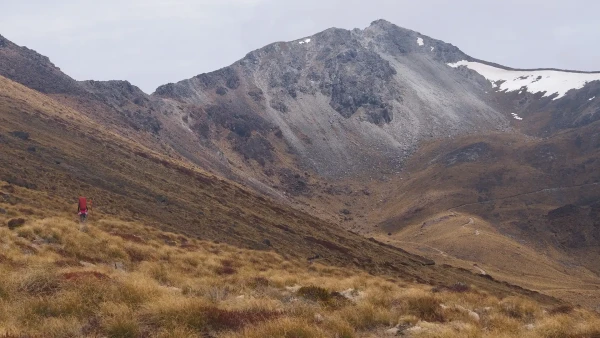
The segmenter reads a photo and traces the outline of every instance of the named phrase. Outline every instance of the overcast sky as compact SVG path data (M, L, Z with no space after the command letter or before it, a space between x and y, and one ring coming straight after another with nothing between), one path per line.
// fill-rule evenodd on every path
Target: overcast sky
M146 0L0 0L0 33L17 44L29 47L48 57L67 74L78 80L97 80L126 79L150 94L158 85L177 81L226 66L241 58L250 51L276 41L288 41L310 35L331 27L348 28L365 28L374 20L382 18L401 26L456 45L471 56L517 68L549 67L582 70L600 70L600 1L590 0L455 0L451 1L435 0Z

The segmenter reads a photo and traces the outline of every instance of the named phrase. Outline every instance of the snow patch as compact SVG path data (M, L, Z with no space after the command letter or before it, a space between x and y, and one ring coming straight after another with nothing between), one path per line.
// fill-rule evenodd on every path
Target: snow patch
M311 40L312 39L309 38L299 41L299 44L303 44L311 42Z
M434 46L430 47L432 52L434 51L434 47L432 47Z
M522 118L515 113L511 113L511 115L512 115L514 119L519 120L523 120L523 118Z
M448 66L455 68L464 66L477 72L491 82L493 87L501 91L509 92L518 91L523 89L530 93L534 93L544 92L544 97L558 94L553 100L561 98L571 89L579 89L589 82L600 80L600 73L575 73L563 71L545 70L533 71L507 70L487 65L480 63L463 60L456 63L448 63Z
M417 43L419 46L423 46L424 44L424 43L423 39L419 37L418 39L417 37Z
M595 99L596 97L595 96L593 97L588 99L588 101L591 101Z

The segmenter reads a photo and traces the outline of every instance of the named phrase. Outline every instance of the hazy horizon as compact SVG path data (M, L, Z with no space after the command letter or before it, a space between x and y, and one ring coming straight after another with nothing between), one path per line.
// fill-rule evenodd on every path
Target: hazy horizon
M0 18L0 34L19 45L28 47L46 56L66 73L77 80L128 80L149 94L162 84L175 82L230 65L251 51L277 41L289 41L314 34L331 27L350 29L367 27L374 20L381 19L455 45L473 57L515 68L554 68L584 71L600 71L600 24L594 15L600 10L600 3L589 1L572 1L566 4L558 1L505 1L501 3L483 3L479 1L454 1L431 0L422 2L377 0L368 1L311 0L299 1L252 0L139 0L121 1L111 0L100 2L67 0L50 3L39 0L4 5Z

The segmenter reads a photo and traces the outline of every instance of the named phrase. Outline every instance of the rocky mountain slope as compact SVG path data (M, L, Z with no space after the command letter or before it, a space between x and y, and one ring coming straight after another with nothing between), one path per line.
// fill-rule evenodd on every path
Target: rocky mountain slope
M159 87L153 95L200 109L199 114L187 116L187 124L192 128L206 124L204 137L215 140L214 132L229 128L234 150L248 160L255 160L262 167L281 166L283 161L276 150L281 142L294 161L294 167L310 170L322 176L335 178L378 170L397 170L421 140L456 135L489 129L503 129L509 126L509 119L484 100L483 94L475 91L486 83L480 79L466 78L445 64L469 58L453 46L392 25L384 21L379 21L364 30L331 29L297 41L276 43L251 53L233 65L213 73L199 75L191 79ZM252 145L240 148L239 143Z

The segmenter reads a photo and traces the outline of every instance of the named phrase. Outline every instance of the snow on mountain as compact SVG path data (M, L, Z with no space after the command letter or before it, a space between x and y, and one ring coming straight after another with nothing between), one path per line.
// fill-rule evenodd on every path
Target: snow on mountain
M423 39L419 37L418 39L417 37L417 42L419 46L423 46L424 44L424 43Z
M463 60L455 63L448 63L448 66L455 68L463 66L475 71L491 82L494 88L498 88L498 90L508 92L524 90L530 93L534 93L544 92L544 97L558 94L553 100L563 97L569 90L582 88L588 82L600 80L600 73L579 73L551 70L508 70L488 65L482 63Z

